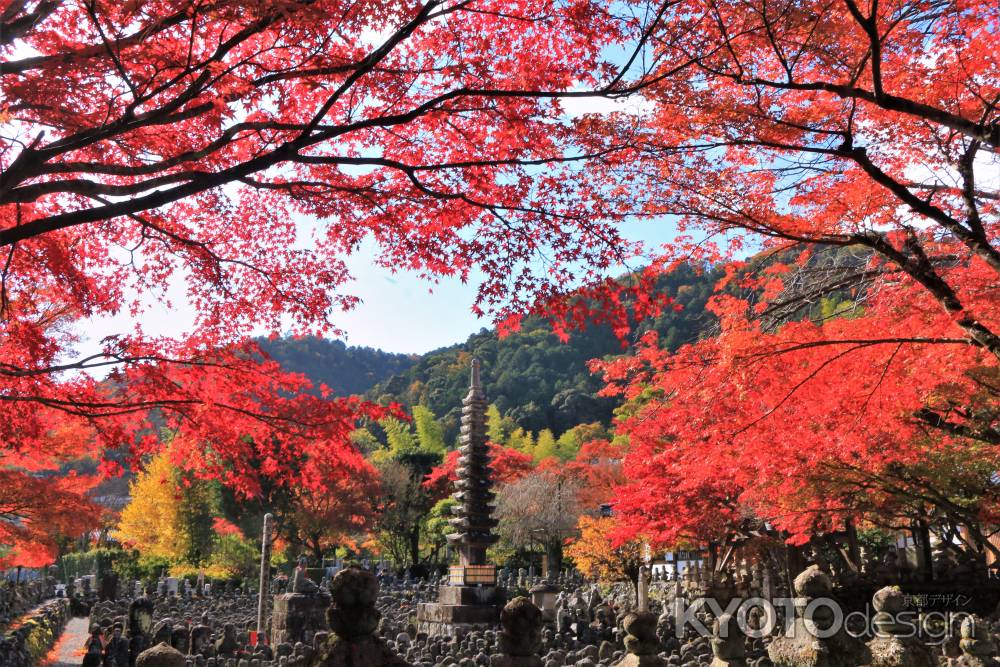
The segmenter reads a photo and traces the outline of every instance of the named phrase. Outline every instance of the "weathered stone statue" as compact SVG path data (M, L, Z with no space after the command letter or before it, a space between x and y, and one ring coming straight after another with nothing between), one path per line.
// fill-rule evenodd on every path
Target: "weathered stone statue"
M220 657L233 657L240 649L240 644L237 638L235 625L231 623L226 623L223 628L223 636L215 642L215 654Z
M118 594L118 587L119 579L118 574L113 571L109 571L102 574L100 581L98 595L100 601L117 600Z
M188 651L190 644L190 633L188 627L182 624L173 627L170 637L170 644L176 649L183 652Z
M151 630L153 624L154 604L147 596L141 596L130 602L128 610L128 620L129 650L130 656L128 667L134 667L138 656L152 644Z
M828 606L816 606L810 618L805 618L805 612L810 602L820 598L828 598L832 590L832 583L829 577L814 565L798 575L793 584L796 595L794 626L792 636L782 636L773 641L767 650L774 667L854 667L868 663L870 655L865 645L845 632L843 627L827 639L816 636L814 629L825 630L831 627L833 620L833 612Z
M296 570L294 572L290 592L295 593L310 594L314 594L318 591L318 587L307 575L307 558L303 555L298 558Z
M204 624L200 624L193 627L190 632L190 647L188 651L189 655L205 654L209 651L211 636L211 628Z
M165 643L160 643L153 647L142 652L138 657L136 661L136 667L186 667L186 660L184 654Z
M543 667L543 662L537 654L541 646L542 611L526 597L516 597L503 608L500 617L501 630L499 640L502 655L494 657L491 662L492 667Z
M116 666L128 667L130 660L130 653L129 640L122 635L122 626L119 624L114 624L112 628L112 635L108 642L106 653L112 656Z
M905 609L905 596L898 587L887 587L877 591L873 598L873 606L876 612L873 622L877 633L875 638L867 644L871 654L870 667L936 667L937 661L927 648L913 634L913 626L898 622L899 616Z
M151 632L152 636L151 644L154 645L161 643L166 643L170 645L173 631L173 619L168 617L160 620L154 624Z
M378 582L371 573L358 567L351 566L341 571L332 580L330 590L332 603L327 612L327 619L331 633L312 660L311 667L406 667L407 663L394 653L376 633L381 614L375 606L378 595Z
M713 636L711 640L713 659L710 667L746 667L746 638L736 619L731 614L723 614L715 620L713 627Z
M625 646L628 653L623 659L616 663L615 667L662 667L667 664L658 656L659 642L656 634L657 616L649 612L634 612L626 615L623 622L623 628L627 634L625 638Z
M964 620L961 627L961 636L960 647L963 655L950 661L950 667L1000 667L1000 662L997 658L997 647L984 624L973 616Z
M656 633L661 645L667 653L680 650L680 643L676 635L676 623L674 615L670 611L666 604L663 611L657 620L657 626Z
M325 611L330 603L329 595L321 589L306 575L306 560L303 555L298 562L288 592L274 596L273 608L271 620L271 645L276 646L282 643L303 642L316 633L327 629Z

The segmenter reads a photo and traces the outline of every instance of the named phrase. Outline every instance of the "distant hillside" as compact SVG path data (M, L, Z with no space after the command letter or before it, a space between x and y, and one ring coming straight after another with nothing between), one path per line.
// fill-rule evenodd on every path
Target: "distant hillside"
M395 400L407 405L425 404L442 420L449 441L458 431L461 402L467 389L470 360L475 357L482 361L484 387L489 400L526 430L533 431L549 428L557 435L579 424L595 422L608 423L616 406L613 401L595 396L603 383L589 371L586 365L588 360L623 353L622 345L607 326L597 326L573 333L569 342L563 345L551 331L549 323L539 318L530 318L519 332L501 340L494 331L483 329L463 343L427 353L407 370L379 384L367 394L370 398L382 401ZM709 330L714 320L705 310L705 304L719 276L718 272L699 273L687 266L661 279L660 288L683 307L678 313L671 310L640 326L640 333L654 328L660 335L662 342L672 349L696 339Z
M262 349L277 361L287 370L304 374L316 385L325 384L337 395L363 395L378 383L408 370L417 360L416 356L390 353L368 347L348 347L344 342L312 336L294 338L262 339L258 341Z
M392 354L370 348L348 347L342 342L313 337L261 340L262 348L288 369L303 373L315 383L325 383L338 395L359 394L380 402L397 401L408 406L424 404L441 419L448 442L458 434L461 402L467 390L470 360L475 357L482 361L484 386L490 401L505 415L530 432L550 428L556 436L577 425L596 422L609 424L616 402L596 396L603 383L587 369L588 360L624 353L623 347L607 326L593 326L581 332L573 332L569 343L562 343L551 332L550 324L541 318L529 318L518 332L501 340L494 331L483 329L462 343L414 356ZM690 267L683 267L662 278L659 287L682 307L680 311L668 310L654 320L641 323L639 333L655 328L665 346L674 349L707 333L715 321L705 310L705 304L720 275L719 271L698 272Z

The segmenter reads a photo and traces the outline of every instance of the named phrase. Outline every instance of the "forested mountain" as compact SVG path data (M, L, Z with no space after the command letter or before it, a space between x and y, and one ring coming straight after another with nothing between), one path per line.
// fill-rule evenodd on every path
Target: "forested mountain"
M457 433L462 399L467 390L470 359L481 359L486 393L502 414L530 433L550 429L556 436L577 425L598 422L608 424L616 403L596 396L603 383L587 369L588 360L623 353L623 346L607 326L594 326L573 333L568 343L561 343L546 320L529 317L518 332L501 340L495 331L484 329L469 337L468 341L416 356L392 354L370 348L348 347L342 342L313 337L261 340L262 348L287 369L303 373L315 383L326 383L337 395L361 394L378 401L397 401L408 406L423 404L439 417L450 442ZM718 271L699 272L690 267L682 267L661 279L660 286L682 309L668 309L656 319L640 325L639 333L655 328L664 344L673 349L704 334L713 322L703 307L720 275Z
M474 357L481 359L486 393L502 415L510 417L527 431L536 432L547 428L557 435L577 425L595 422L609 423L615 405L613 401L595 396L603 383L587 369L587 362L591 359L623 353L622 345L607 326L593 326L583 331L573 333L568 343L560 342L544 319L532 318L525 321L520 331L501 340L494 331L484 329L470 337L466 342L426 353L410 368L373 388L367 396L381 401L395 400L407 405L424 404L440 418L449 438L457 433L462 399L467 390L469 362ZM711 327L712 318L705 310L705 303L720 275L718 271L698 272L689 267L682 267L661 280L660 286L682 309L678 311L669 309L654 320L641 324L639 334L653 328L659 333L664 344L672 349L697 338Z
M502 416L532 434L547 429L557 436L581 424L609 424L616 402L596 396L603 382L586 367L589 360L627 352L606 325L573 332L568 343L560 342L545 319L528 318L518 332L501 339L494 330L482 329L461 343L418 355L393 354L370 348L348 347L342 342L313 337L261 340L262 347L288 369L303 373L316 383L325 383L338 395L358 394L380 402L397 401L408 407L424 404L440 420L447 442L453 442L458 433L461 402L467 390L469 363L474 356L482 361L485 391ZM667 308L660 316L637 326L636 338L651 329L658 331L662 345L671 350L713 332L714 318L704 307L723 271L722 266L701 270L682 265L659 279L659 289L672 298L679 309ZM801 289L807 294L814 280L833 280L844 271L850 273L866 263L869 254L850 248L827 248L809 261L812 272L802 269ZM852 299L848 289L821 299L789 298L790 306L769 316L773 321L830 316L836 313L841 299ZM787 254L763 253L748 260L742 272L787 259ZM727 289L740 290L732 282Z
M378 383L407 370L415 363L418 356L390 353L368 347L348 347L343 341L326 339L314 336L305 336L296 338L259 339L260 347L287 370L304 374L316 385L326 384L334 394L341 395L364 394Z

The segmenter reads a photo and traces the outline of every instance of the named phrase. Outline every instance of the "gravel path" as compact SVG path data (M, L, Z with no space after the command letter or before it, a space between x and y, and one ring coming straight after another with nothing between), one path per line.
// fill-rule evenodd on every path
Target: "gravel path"
M78 667L82 664L83 647L88 635L88 618L82 617L75 617L70 619L60 638L53 647L46 659L42 663L42 667Z

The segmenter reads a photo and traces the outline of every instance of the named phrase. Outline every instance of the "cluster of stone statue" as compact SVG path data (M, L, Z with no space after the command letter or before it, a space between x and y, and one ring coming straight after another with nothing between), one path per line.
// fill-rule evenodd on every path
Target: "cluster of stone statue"
M96 633L104 638L103 667L522 667L601 666L821 667L1000 667L989 622L969 616L931 645L895 621L909 602L897 586L882 588L873 599L875 633L866 641L842 628L828 636L814 630L826 622L822 609L806 617L812 601L832 596L831 578L813 566L795 578L796 618L769 635L751 638L763 619L752 612L741 626L735 614L714 615L704 607L695 616L710 632L700 634L694 626L678 629L673 604L677 596L693 599L699 592L688 584L656 587L647 611L633 611L637 599L629 584L605 589L576 579L569 588L560 588L554 610L535 605L529 597L517 595L503 607L497 627L474 628L449 636L420 633L415 624L417 605L435 599L432 582L382 577L382 589L375 575L359 567L347 567L319 586L297 583L273 598L308 596L327 604L323 617L284 618L279 633L255 634L256 598L242 593L221 593L211 596L154 596L94 604L90 618ZM293 615L309 605L288 606Z

